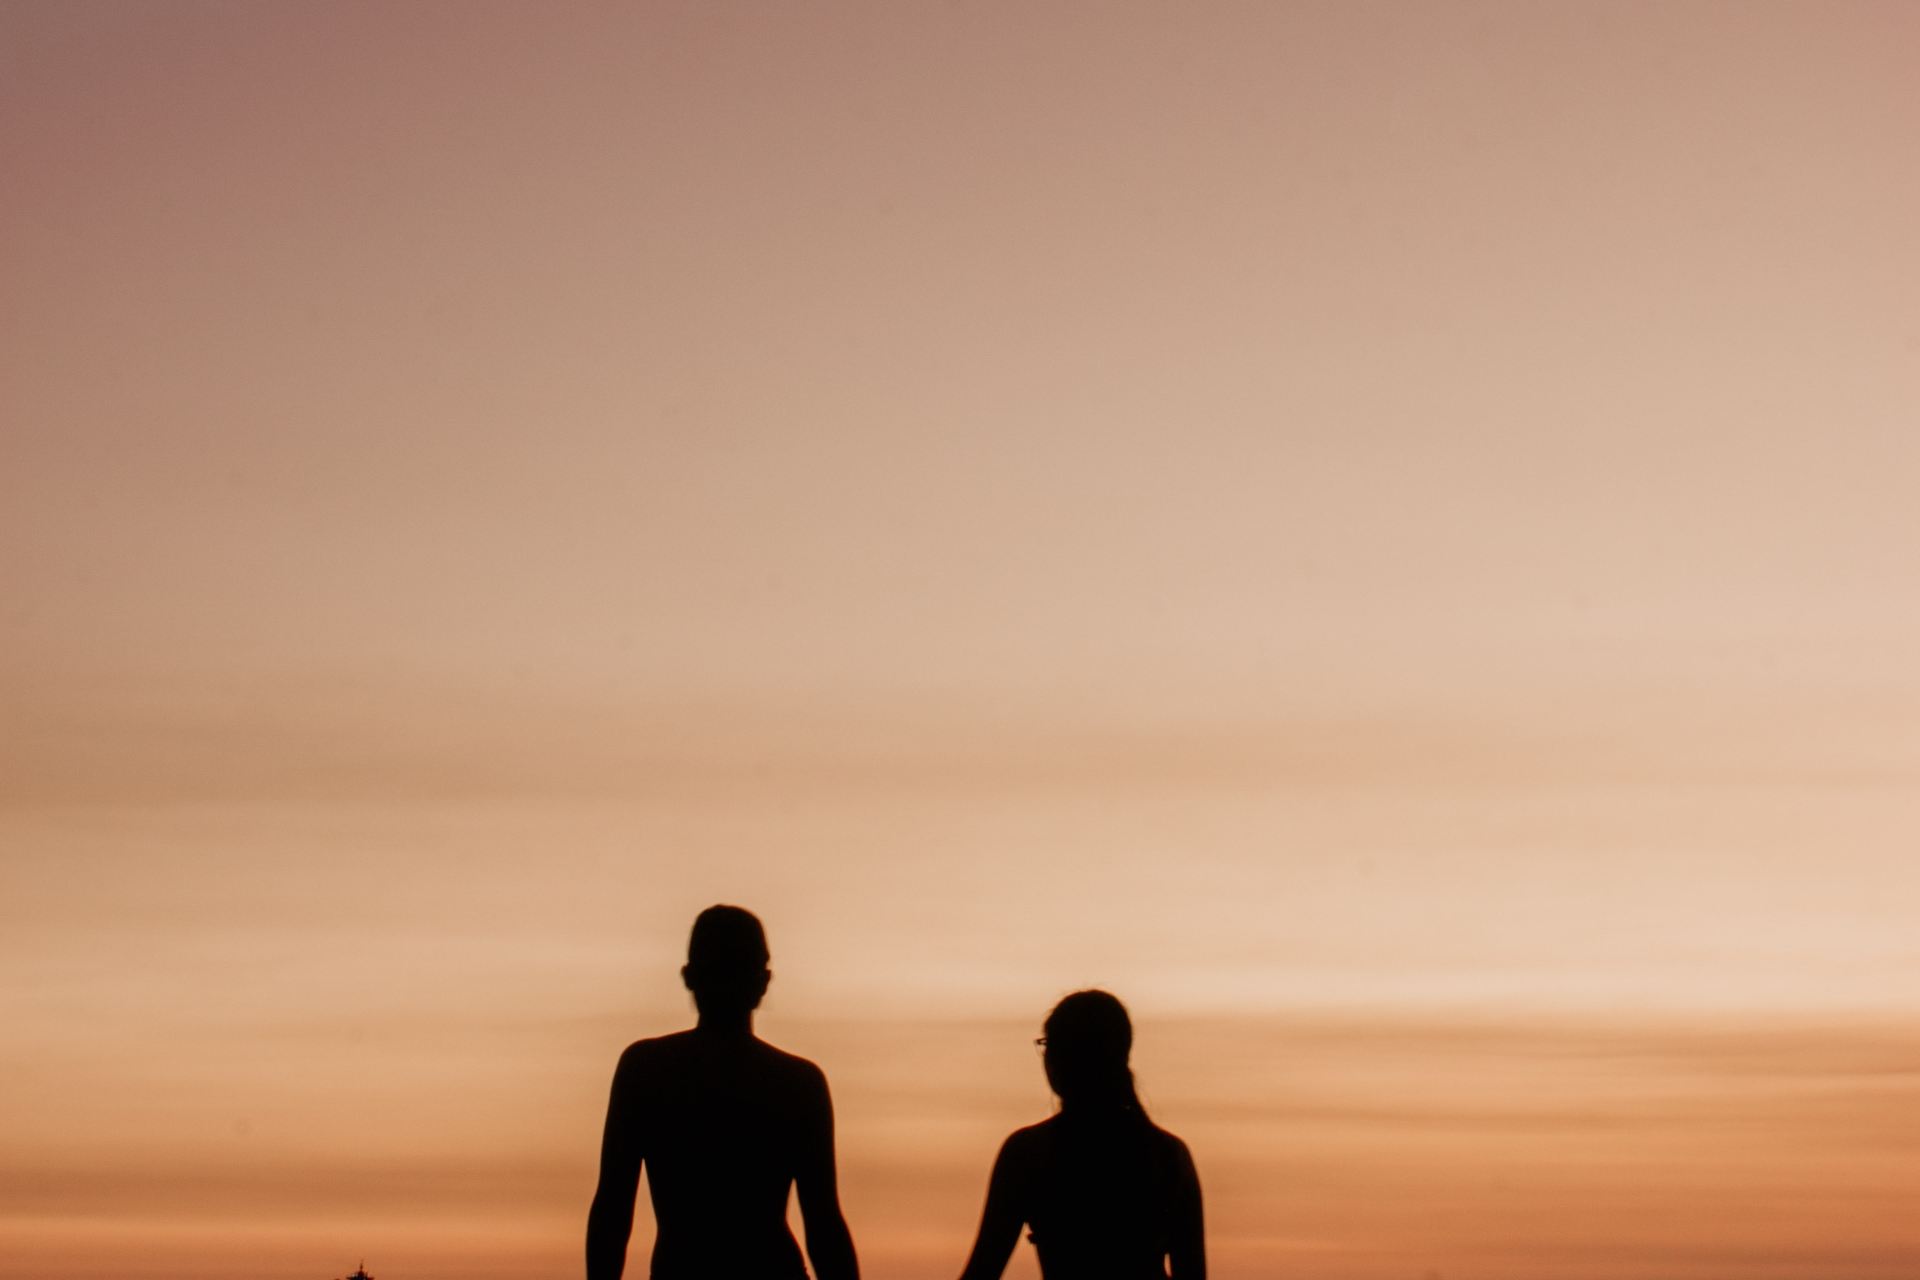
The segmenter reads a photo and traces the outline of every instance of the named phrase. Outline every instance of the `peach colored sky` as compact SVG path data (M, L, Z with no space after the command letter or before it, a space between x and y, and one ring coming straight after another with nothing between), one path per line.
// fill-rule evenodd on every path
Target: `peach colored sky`
M573 1274L605 1079L620 1044L684 1016L671 976L693 911L724 898L762 910L776 951L768 1034L821 1060L838 1085L850 1215L876 1278L957 1270L995 1142L1048 1105L1027 1041L1053 997L1098 982L1134 1004L1153 1107L1199 1151L1221 1276L1879 1280L1920 1267L1920 1238L1897 1211L1920 1114L1920 666L1920 84L1911 4L674 5L7 3L0 3L0 1123L0 1277L327 1277L365 1256L383 1280Z

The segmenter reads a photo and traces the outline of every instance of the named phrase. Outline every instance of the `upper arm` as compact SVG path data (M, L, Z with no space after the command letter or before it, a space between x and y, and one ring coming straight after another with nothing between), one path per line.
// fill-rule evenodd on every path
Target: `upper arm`
M793 1173L806 1235L807 1250L818 1280L859 1280L858 1262L838 1198L832 1103L824 1075L814 1063L799 1061L793 1083L797 1096L798 1146Z
M644 1090L645 1069L639 1046L635 1045L624 1052L614 1073L603 1132L600 1165L601 1191L623 1192L630 1199L636 1192L644 1151L642 1135L636 1122Z
M1015 1133L1003 1145L993 1165L979 1229L962 1280L999 1280L1014 1249L1026 1216L1024 1189L1030 1156L1021 1134Z
M1204 1280L1206 1273L1204 1238L1204 1216L1201 1190L1196 1168L1186 1143L1172 1137L1174 1152L1174 1186L1175 1198L1170 1247L1171 1273L1174 1280Z
M814 1064L806 1063L801 1070L798 1086L800 1097L799 1147L795 1168L795 1184L803 1212L837 1205L838 1200L832 1101L824 1074Z

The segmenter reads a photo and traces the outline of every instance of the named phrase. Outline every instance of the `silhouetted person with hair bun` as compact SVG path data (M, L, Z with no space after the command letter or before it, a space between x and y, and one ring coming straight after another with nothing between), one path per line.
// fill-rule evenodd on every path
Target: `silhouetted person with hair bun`
M1014 1132L1004 1143L992 1171L980 1229L961 1280L1000 1280L1023 1225L1027 1226L1046 1280L1205 1280L1202 1198L1192 1157L1181 1139L1152 1123L1139 1103L1128 1063L1133 1031L1124 1005L1108 992L1092 990L1070 994L1048 1015L1040 1041L1047 1079L1062 1104L1054 1118Z
M807 1271L785 1215L790 1189L797 1190L809 1255L818 1280L858 1280L858 1263L838 1199L831 1101L824 1075L814 1063L774 1048L752 1034L752 1017L771 980L768 949L759 919L740 907L708 907L694 922L682 976L698 1010L697 1026L685 1032L636 1042L622 1054L614 1077L604 1132L599 1181L587 1224L587 1280L619 1280L624 1268L639 1177L644 1164L658 1231L651 1262L651 1280L806 1280Z

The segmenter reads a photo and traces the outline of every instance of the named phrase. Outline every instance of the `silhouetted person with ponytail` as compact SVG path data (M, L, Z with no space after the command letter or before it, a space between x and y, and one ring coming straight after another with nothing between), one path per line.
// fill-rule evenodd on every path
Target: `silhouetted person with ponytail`
M1027 1226L1046 1280L1205 1280L1201 1192L1192 1158L1182 1140L1152 1123L1138 1101L1128 1063L1133 1029L1123 1004L1108 992L1079 991L1061 1000L1046 1020L1041 1046L1047 1079L1062 1104L1054 1118L1014 1132L1004 1143L992 1170L981 1227L961 1280L1000 1280L1023 1225Z
M699 1011L697 1025L689 1031L634 1043L622 1055L614 1077L604 1133L599 1181L587 1224L587 1280L619 1280L624 1268L639 1177L644 1164L657 1228L651 1280L806 1280L807 1271L785 1215L790 1189L797 1190L809 1255L818 1280L858 1280L857 1259L838 1199L831 1101L824 1075L814 1063L776 1049L753 1035L751 1019L771 980L765 936L757 917L737 906L713 906L694 921L683 978Z

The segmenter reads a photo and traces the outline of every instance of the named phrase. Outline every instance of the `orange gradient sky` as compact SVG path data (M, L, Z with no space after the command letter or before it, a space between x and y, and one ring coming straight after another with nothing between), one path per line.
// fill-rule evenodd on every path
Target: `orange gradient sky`
M1133 1005L1148 1105L1193 1144L1208 1194L1214 1270L1228 1280L1893 1280L1920 1270L1911 1196L1920 1119L1920 107L1920 7L1892 4L80 4L6 0L0 18L0 1278L326 1280L365 1258L382 1280L575 1275L607 1078L624 1042L683 1023L674 974L692 913L720 899L761 911L775 952L765 1034L820 1061L836 1086L847 1209L871 1277L931 1280L959 1270L997 1140L1050 1105L1028 1041L1053 998L1097 983Z

